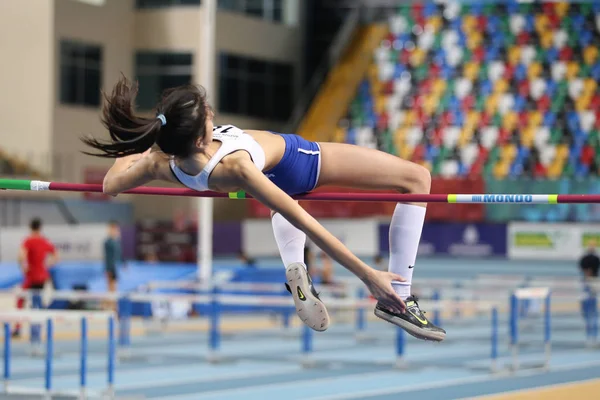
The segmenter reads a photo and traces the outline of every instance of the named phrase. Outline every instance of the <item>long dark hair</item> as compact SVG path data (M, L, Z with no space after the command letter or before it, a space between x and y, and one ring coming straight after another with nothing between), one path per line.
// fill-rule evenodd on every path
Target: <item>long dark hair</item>
M81 139L84 143L99 151L95 153L83 152L86 154L100 157L115 158L144 152L156 144L164 153L180 157L186 157L192 152L195 141L205 135L205 127L206 119L211 111L206 99L206 92L201 86L191 85L180 86L164 91L162 97L155 110L157 115L161 114L165 116L166 124L156 117L143 117L135 114L134 109L135 100L138 90L138 83L131 83L123 76L115 86L111 94L103 94L105 99L102 112L102 122L109 132L111 140L106 142L92 137Z

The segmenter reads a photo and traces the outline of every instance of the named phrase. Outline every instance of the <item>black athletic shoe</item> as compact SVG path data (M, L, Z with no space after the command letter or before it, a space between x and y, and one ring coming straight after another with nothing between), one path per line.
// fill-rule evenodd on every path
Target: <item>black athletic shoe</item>
M406 313L400 314L388 310L383 306L377 304L374 312L376 316L402 328L411 335L419 339L434 341L441 341L445 339L446 331L436 326L428 320L420 309L418 303L418 299L414 296L410 296L405 300L406 308Z
M297 314L304 323L311 328L317 331L324 331L328 328L330 321L328 313L324 304L320 299L313 285L310 277L305 266L300 263L292 263L286 269L286 275L287 283L285 284L288 291L292 294L294 301Z

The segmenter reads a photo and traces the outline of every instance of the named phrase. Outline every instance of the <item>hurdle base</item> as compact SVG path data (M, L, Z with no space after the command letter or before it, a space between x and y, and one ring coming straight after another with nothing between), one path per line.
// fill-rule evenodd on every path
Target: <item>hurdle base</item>
M300 362L301 366L304 368L314 368L317 364L316 360L310 356L308 355L301 357Z
M209 363L213 364L217 364L221 363L225 361L224 357L217 351L211 351L207 353L206 357L206 361Z
M400 356L398 357L397 357L393 365L393 368L396 369L400 370L404 370L409 368L409 366L404 357Z
M359 332L355 334L355 338L356 342L361 343L372 343L377 341L377 337L376 339L373 335L370 335L365 332Z

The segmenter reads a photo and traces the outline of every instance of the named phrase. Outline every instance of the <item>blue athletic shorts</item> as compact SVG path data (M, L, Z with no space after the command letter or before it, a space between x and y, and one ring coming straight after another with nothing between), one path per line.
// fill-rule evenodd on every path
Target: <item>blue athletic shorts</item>
M317 186L320 171L321 161L321 154L319 145L317 143L308 141L297 135L293 134L278 134L284 138L286 145L285 152L279 163L273 169L263 172L266 176L280 188L288 194L293 195L300 194L312 191Z

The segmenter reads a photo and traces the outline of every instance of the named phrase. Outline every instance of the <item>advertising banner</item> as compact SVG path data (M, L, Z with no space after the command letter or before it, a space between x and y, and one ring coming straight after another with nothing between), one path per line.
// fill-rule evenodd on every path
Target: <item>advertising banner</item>
M449 255L459 257L505 257L507 252L507 229L505 224L496 224L476 223L472 224L452 223L426 223L423 229L418 255L425 256ZM389 225L385 224L380 227L380 248L383 253L387 253L389 249L389 242L388 235Z
M600 225L584 224L548 224L515 222L509 224L508 233L508 254L511 259L564 260L576 260L580 258L587 248L593 245L600 246Z

